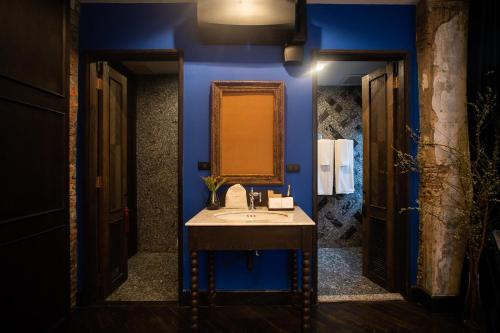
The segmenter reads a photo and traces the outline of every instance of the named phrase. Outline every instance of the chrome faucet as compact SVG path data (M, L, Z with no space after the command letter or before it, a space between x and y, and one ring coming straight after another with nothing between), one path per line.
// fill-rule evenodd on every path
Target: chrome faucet
M255 203L254 201L256 197L259 197L259 202L263 201L261 199L261 192L254 192L254 191L252 186L249 194L250 202L249 210L255 210Z

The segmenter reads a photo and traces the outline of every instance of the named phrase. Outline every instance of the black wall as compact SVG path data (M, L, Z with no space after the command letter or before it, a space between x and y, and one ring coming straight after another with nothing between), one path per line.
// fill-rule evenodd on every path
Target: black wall
M485 93L488 87L492 89L498 94L498 89L500 86L500 75L499 71L500 53L500 3L496 0L477 0L470 1L469 16L468 61L467 78L468 102L477 102L478 93ZM494 139L493 132L500 127L499 103L497 103L495 112L493 112L484 133L485 140L491 150L494 145ZM476 123L472 112L469 112L469 129L472 134Z
M495 132L500 136L500 116L498 98L500 83L499 63L500 59L500 2L496 0L476 0L470 1L469 16L468 59L467 85L469 102L477 102L478 93L484 94L489 86L497 95L497 101L496 108L487 120L485 128L482 134L482 140L485 145L486 151L490 154L498 143L495 138ZM480 283L482 307L488 332L500 332L500 274L500 252L490 232L490 235L481 260L480 273ZM500 229L500 213L498 205L492 215L492 228ZM473 134L476 123L472 109L469 109L469 132ZM471 154L473 159L475 151L471 149Z

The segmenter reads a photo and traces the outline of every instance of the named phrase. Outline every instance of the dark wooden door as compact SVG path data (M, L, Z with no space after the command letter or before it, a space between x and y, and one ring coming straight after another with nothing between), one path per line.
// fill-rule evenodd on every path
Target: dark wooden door
M70 294L68 210L68 83L67 2L60 0L1 0L0 6L0 225L0 332L53 332L63 330L69 311Z
M394 223L395 219L394 190L394 119L395 97L397 97L397 66L391 62L362 78L363 136L364 151L363 180L363 275L387 289L393 291L395 284L395 278Z
M98 91L97 144L97 162L98 212L98 235L100 251L98 255L101 285L101 298L105 298L114 290L127 279L128 268L127 263L128 256L127 249L128 216L127 199L127 79L104 62L96 63L98 77L96 87Z

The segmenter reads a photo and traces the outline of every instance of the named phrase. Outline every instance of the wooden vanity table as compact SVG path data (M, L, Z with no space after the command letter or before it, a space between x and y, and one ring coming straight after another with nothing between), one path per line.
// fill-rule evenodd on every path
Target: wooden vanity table
M198 283L198 251L209 251L208 279L209 295L209 306L213 306L215 302L215 289L216 291L213 251L272 250L293 250L294 260L294 269L292 283L292 291L297 292L297 268L296 259L297 251L302 251L302 330L307 332L310 328L310 281L311 265L310 261L313 243L313 229L315 224L297 205L294 211L278 212L269 212L263 208L258 208L254 211L244 211L224 209L214 211L204 209L186 223L189 233L189 244L191 272L191 325L194 330L198 329L199 302Z

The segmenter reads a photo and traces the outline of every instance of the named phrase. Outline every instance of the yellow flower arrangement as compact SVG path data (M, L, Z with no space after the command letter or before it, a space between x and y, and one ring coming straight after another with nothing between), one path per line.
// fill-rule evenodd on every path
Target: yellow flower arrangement
M203 180L208 189L212 192L216 192L227 180L226 178L223 178L219 176L209 176L205 177L202 177Z

